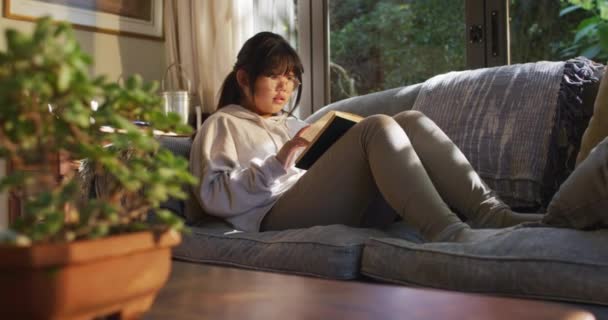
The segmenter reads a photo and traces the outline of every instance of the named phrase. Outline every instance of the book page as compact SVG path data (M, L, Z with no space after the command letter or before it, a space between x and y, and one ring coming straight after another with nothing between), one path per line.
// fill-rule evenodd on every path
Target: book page
M304 131L301 136L301 137L310 142L313 142L317 135L319 134L335 115L335 111L330 111L323 116L318 120L311 124L309 128Z
M296 167L306 169L334 142L341 137L342 134L356 123L364 119L361 116L345 112L337 111L330 111L312 124L301 136L311 143L298 155L296 162ZM311 151L315 155L308 155Z
M313 142L320 132L322 132L333 119L335 117L339 117L344 118L350 120L354 122L358 122L364 118L356 114L340 111L329 111L323 116L312 124L311 123L310 127L300 136L310 142Z

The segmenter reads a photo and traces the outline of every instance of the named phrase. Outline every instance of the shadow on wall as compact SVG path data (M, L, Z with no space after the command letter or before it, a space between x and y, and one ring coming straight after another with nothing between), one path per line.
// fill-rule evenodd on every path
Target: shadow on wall
M120 35L118 38L118 48L120 56L122 75L125 79L134 74L139 74L147 81L157 81L160 83L166 65L165 60L164 38L160 39L154 39L146 38L146 36ZM158 9L162 10L162 4L160 8L155 8L154 1L146 0L138 0L136 1L121 1L120 8L116 8L122 13L120 14L132 18L152 21L154 12L153 10ZM120 30L125 30L124 20L120 20Z
M88 53L93 59L96 48L95 45L95 32L84 32L76 29L74 33L83 51ZM95 61L89 68L90 74L96 74L96 70Z
M157 40L138 39L127 36L120 36L118 39L118 47L120 58L122 74L124 78L134 74L139 74L147 81L156 81L160 82L164 71L165 65L164 42Z

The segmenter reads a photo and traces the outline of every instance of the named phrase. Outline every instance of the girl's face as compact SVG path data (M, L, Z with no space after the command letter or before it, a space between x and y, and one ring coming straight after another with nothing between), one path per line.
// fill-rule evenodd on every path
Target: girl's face
M293 93L301 84L293 72L289 72L282 75L262 75L257 78L254 84L253 97L251 95L251 91L248 86L244 85L242 89L245 94L245 101L242 102L243 106L263 117L269 117L280 112L288 102Z

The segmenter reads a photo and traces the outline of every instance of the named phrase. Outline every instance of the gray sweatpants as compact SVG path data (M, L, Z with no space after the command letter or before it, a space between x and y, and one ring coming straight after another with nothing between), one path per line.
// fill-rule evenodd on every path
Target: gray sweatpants
M282 196L263 220L261 230L277 230L334 224L361 226L368 207L381 196L410 226L415 228L428 240L440 240L442 231L463 227L464 223L454 211L467 218L467 223L476 228L503 228L527 221L538 221L543 216L535 214L518 214L511 211L483 182L462 153L436 124L418 111L405 111L393 117L382 115L370 116L356 125L334 144L294 186Z

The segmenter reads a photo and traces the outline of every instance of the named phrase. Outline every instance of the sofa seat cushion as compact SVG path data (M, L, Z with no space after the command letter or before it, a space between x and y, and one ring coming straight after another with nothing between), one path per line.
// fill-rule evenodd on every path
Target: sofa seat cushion
M388 237L387 233L375 229L355 228L339 225L319 226L302 229L294 229L282 231L250 232L241 232L235 231L225 223L207 223L203 226L191 227L191 234L184 235L182 243L172 250L174 258L196 262L220 264L265 271L272 271L306 275L335 279L353 279L359 277L361 255L364 242L370 237Z
M410 285L417 285L445 289L533 298L589 303L608 305L608 252L605 245L608 241L608 229L593 231L582 231L570 229L549 228L531 225L527 227L521 226L511 228L484 241L472 243L433 243L417 244L396 238L374 238L369 240L364 248L361 273L379 280Z

